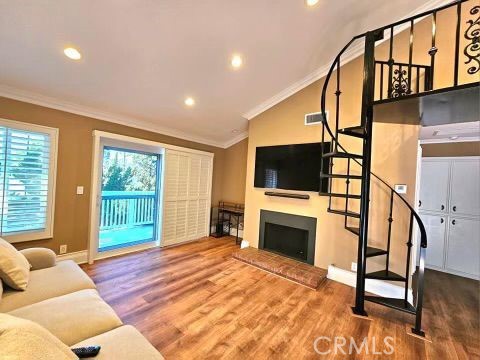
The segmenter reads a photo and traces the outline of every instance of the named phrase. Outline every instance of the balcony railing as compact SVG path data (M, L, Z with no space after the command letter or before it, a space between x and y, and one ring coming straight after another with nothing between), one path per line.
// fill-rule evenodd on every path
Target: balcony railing
M144 225L153 225L155 214L155 191L102 191L102 197L100 223L100 230L123 229Z

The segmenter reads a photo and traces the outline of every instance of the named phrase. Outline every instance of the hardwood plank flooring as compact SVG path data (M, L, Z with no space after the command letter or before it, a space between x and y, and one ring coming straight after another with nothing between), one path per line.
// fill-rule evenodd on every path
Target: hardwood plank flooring
M352 317L348 309L354 299L354 289L326 279L316 291L234 260L230 255L239 248L231 238L206 238L185 245L164 249L154 249L100 261L83 267L96 283L100 293L126 323L136 326L167 359L429 359L433 360L464 359L480 359L479 308L479 282L433 271L427 271L424 319L424 327L432 340L432 344L406 335L405 326L413 324L414 317L374 304L367 303L366 308L371 321ZM352 338L358 347L366 336L368 349L364 347L359 354L344 355L338 347L335 354L334 337L345 337L348 344L341 348L347 352ZM332 344L325 340L316 342L320 351L331 351L323 356L314 351L314 341L321 336L332 338ZM385 354L381 352L390 350L384 342L386 336L392 336L393 354ZM377 354L373 354L373 343Z

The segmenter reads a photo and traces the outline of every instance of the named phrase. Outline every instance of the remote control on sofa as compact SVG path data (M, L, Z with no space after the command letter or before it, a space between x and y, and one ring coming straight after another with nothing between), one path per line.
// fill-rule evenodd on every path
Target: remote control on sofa
M101 348L100 346L86 346L88 347L84 347L74 348L72 349L73 353L80 358L86 358L95 357L99 352Z

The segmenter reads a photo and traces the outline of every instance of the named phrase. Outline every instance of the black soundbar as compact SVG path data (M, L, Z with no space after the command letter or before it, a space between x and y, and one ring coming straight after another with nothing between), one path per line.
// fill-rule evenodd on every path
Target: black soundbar
M272 196L290 198L306 200L310 199L310 195L306 194L285 193L267 191L265 193L266 196Z

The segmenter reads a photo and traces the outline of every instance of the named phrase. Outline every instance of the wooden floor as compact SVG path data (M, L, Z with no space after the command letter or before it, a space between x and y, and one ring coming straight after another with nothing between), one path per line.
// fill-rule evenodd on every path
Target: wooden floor
M117 312L124 321L137 327L167 359L400 359L404 360L429 359L435 360L458 359L480 359L479 330L479 282L427 270L424 320L425 328L433 343L422 341L406 334L406 324L413 324L412 316L372 304L366 304L371 321L350 316L349 308L354 298L354 289L328 279L315 291L242 263L231 258L231 253L237 249L234 240L228 238L218 239L208 238L170 249L154 249L97 262L83 267L95 281L102 296ZM324 340L316 342L320 351L332 351L327 355L319 355L314 350L314 340L321 336L340 337L353 338L358 346L367 336L368 356L364 347L360 355L344 355L339 351L335 356L333 345ZM376 352L389 351L383 340L387 336L393 337L393 355L372 355L374 343Z

